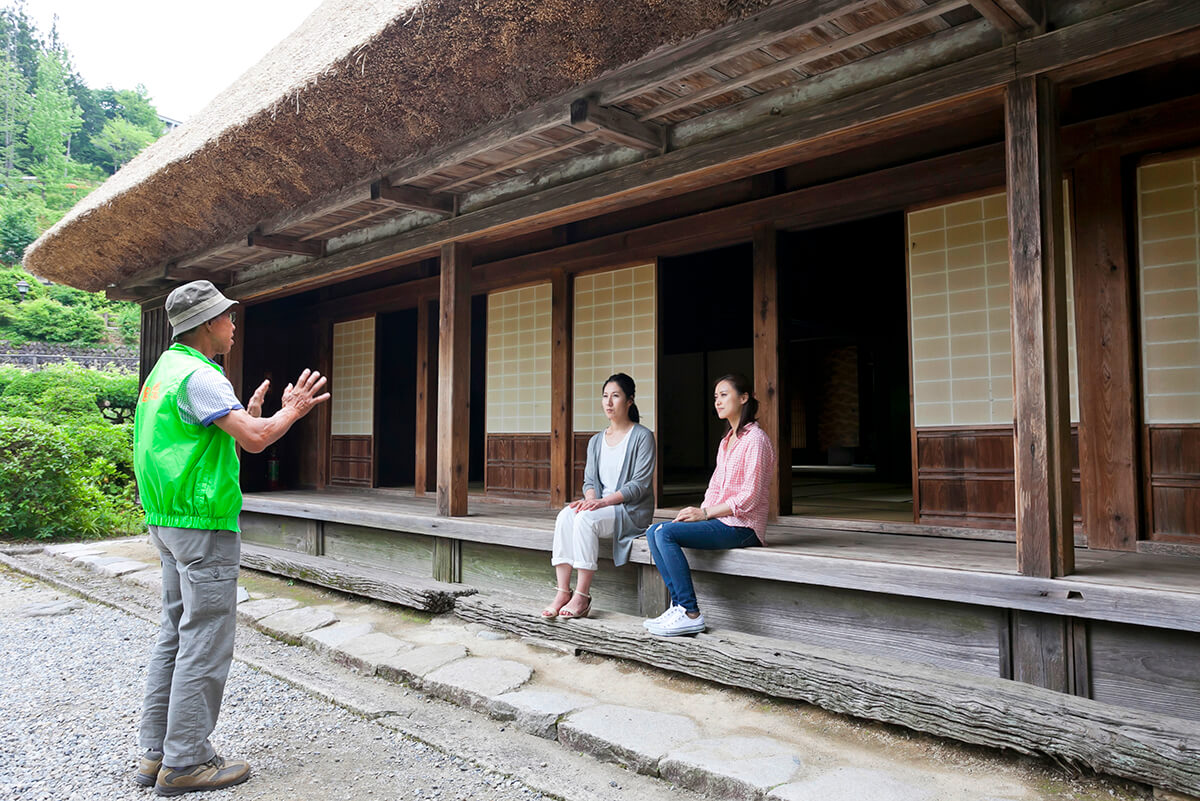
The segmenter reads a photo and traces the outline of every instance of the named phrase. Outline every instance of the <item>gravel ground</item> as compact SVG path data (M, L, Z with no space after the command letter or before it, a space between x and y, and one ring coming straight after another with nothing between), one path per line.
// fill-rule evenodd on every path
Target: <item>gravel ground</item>
M151 795L132 782L138 752L136 736L145 664L155 628L152 624L108 607L76 599L6 572L0 572L0 721L0 799L94 801ZM316 800L353 799L531 799L543 797L517 780L486 771L310 695L235 660L214 742L221 754L249 760L254 772L249 782L235 789L205 794L205 798ZM67 614L29 617L30 606L57 598L73 601Z

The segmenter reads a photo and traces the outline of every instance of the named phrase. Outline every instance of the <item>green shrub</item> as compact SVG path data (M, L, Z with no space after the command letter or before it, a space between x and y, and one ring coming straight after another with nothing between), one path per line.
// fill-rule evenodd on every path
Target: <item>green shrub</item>
M82 452L72 441L69 432L47 423L28 418L0 417L0 530L10 537L41 539L66 535L96 536L103 532L107 509L112 505L98 489L87 482L81 474Z
M63 343L77 342L90 344L99 342L103 337L105 331L102 319L85 306L65 306L48 298L40 298L18 304L12 328L19 334L32 341Z
M71 363L44 367L41 371L28 371L13 367L0 368L0 414L35 417L50 423L80 425L121 422L131 418L137 401L138 389L137 375L127 372L90 370Z
M133 304L123 304L118 313L117 321L123 341L126 345L136 346L139 342L141 330L141 308Z

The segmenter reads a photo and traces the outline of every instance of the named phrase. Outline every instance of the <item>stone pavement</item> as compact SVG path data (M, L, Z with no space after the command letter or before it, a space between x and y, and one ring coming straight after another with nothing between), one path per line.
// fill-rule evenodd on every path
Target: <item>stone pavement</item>
M1038 760L998 754L892 728L832 715L815 708L719 686L643 666L572 652L544 642L524 642L448 615L432 616L375 602L370 602L243 570L244 601L239 606L240 621L292 646L305 648L367 676L376 676L476 711L568 748L715 798L784 801L833 801L868 798L886 801L1023 801L1033 799L1147 798L1148 789L1102 777L1072 777ZM46 554L147 591L159 590L157 557L145 537L125 540L48 546Z

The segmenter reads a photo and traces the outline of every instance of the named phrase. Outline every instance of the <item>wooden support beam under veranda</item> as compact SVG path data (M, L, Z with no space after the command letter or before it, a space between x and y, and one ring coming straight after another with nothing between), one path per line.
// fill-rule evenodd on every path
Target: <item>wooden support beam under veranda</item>
M437 510L439 517L464 516L468 513L468 496L471 295L470 290L471 257L467 246L461 243L449 243L441 247L439 329L437 460Z
M1006 89L1005 106L1013 367L1017 555L1019 571L1025 575L1054 578L1074 572L1070 420L1066 316L1066 278L1061 164L1058 159L1058 128L1053 83L1046 77L1025 77L1012 82Z

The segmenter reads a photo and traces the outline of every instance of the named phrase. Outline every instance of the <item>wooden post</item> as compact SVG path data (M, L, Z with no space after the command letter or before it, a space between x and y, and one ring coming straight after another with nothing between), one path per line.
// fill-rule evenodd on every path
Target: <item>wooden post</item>
M421 299L417 307L416 353L417 357L414 495L420 497L431 491L436 492L437 458L438 338L438 319L435 302Z
M1008 84L1005 101L1007 186L1012 314L1017 552L1019 572L1028 576L1053 577L1071 574L1074 567L1066 315L1065 260L1063 237L1062 174L1056 151L1058 133L1052 84L1045 78L1022 78Z
M461 540L443 537L434 537L433 566L433 578L438 581L454 583L460 583L462 579L462 567Z
M554 509L569 502L575 490L573 486L573 362L572 343L573 277L560 268L552 274L552 304L551 409L550 504Z
M437 511L439 516L465 516L468 510L467 497L469 446L470 356L470 278L471 262L469 252L464 244L456 242L441 246L437 456Z
M1079 437L1083 521L1090 549L1135 550L1139 513L1137 397L1137 378L1133 340L1135 322L1131 276L1127 253L1120 152L1103 150L1085 156L1074 168L1073 198L1075 243L1074 286L1080 422Z
M780 291L777 251L777 235L773 224L755 226L753 233L753 314L754 390L760 404L758 420L777 450L777 470L771 484L770 520L776 520L779 514L789 515L792 511L790 434L787 429L788 412L786 408L785 372L781 357L782 352L780 310Z
M315 453L317 465L317 489L323 489L330 484L331 424L331 410L333 401L320 404L314 411L317 447ZM333 383L332 368L332 324L327 318L317 318L318 364L317 370L329 378L329 383ZM335 385L330 388L331 394L338 391Z
M223 363L225 375L233 387L235 396L247 403L249 398L243 398L244 384L244 368L245 338L247 334L247 323L245 309L239 305L236 309L237 313L236 330L232 347L230 351L224 358Z

